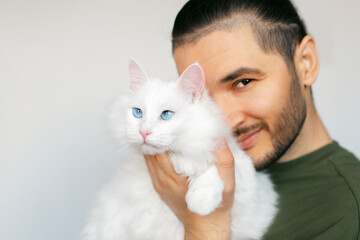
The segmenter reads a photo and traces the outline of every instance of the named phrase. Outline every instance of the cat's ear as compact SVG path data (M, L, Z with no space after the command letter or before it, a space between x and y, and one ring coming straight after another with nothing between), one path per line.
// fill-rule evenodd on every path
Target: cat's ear
M130 88L131 90L135 90L142 86L145 83L149 81L149 79L145 71L144 70L136 60L132 59L130 59L129 66Z
M200 65L196 62L188 67L181 75L178 81L178 83L181 89L187 94L191 96L193 102L197 101L198 100L202 97L204 91L205 85L205 76L203 71Z

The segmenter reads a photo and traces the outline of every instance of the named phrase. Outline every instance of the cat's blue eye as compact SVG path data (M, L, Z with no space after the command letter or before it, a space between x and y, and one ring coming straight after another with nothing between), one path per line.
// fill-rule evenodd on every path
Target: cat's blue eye
M141 109L137 108L133 108L133 116L136 118L142 118L143 117L143 113Z
M165 120L169 120L174 116L174 112L167 110L165 111L163 111L161 115L161 119Z

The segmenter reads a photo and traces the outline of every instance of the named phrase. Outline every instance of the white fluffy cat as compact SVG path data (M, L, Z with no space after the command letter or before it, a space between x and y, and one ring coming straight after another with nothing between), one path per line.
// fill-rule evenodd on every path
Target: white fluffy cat
M130 64L130 91L121 97L115 104L111 116L112 126L119 144L129 146L137 151L131 158L123 161L117 175L100 193L96 203L90 214L89 221L85 228L82 236L84 240L184 240L184 227L167 205L163 202L153 187L143 155L168 152L175 171L180 175L189 177L189 188L186 195L186 201L190 210L201 215L207 215L220 206L222 200L223 182L219 176L215 164L214 148L219 138L225 137L235 159L235 165L236 185L234 203L232 211L232 239L260 239L266 231L277 211L276 207L277 195L268 176L263 173L255 171L252 160L239 149L225 120L220 110L208 95L204 88L205 80L204 74L200 66L196 63L188 67L176 82L166 82L155 79L149 79L138 63L132 60Z

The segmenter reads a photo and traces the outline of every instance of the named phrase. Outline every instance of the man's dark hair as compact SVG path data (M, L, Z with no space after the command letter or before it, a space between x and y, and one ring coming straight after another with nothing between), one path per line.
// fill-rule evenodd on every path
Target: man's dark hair
M285 60L285 62L293 67L293 60L296 47L307 34L306 29L304 24L290 0L190 0L185 4L176 17L172 33L172 43L173 49L184 44L194 43L200 38L216 30L231 30L244 25L250 26L256 40L264 52L270 52L279 53Z

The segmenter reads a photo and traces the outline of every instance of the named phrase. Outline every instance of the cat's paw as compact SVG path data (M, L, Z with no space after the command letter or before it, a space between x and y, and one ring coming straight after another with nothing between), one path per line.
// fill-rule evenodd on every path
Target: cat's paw
M212 192L212 193L200 191L195 191L189 192L189 190L186 196L186 199L189 210L203 216L209 215L211 213L221 204L222 200L222 194L218 192Z
M186 194L186 200L189 210L203 216L209 215L212 212L219 207L222 201L222 194L224 187L224 183L218 175L216 168L214 166L214 169L210 169L206 172L197 178L196 179L192 179L189 185L189 188Z

